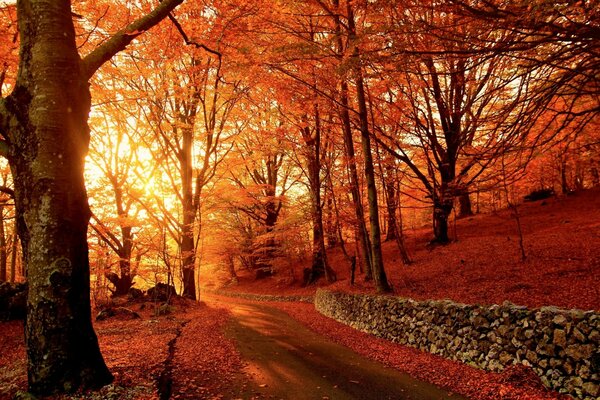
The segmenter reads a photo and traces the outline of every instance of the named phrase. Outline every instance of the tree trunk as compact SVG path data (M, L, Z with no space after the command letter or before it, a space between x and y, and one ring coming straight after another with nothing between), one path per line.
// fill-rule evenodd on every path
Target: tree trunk
M327 239L327 248L331 249L337 246L340 242L340 238L338 235L338 231L339 221L334 221L334 201L333 196L335 195L332 188L329 196L327 196L326 202L327 206L326 211L327 209L325 220L325 228Z
M180 245L182 263L183 287L183 291L182 295L191 299L196 299L195 270L196 251L194 237L194 229L196 216L196 212L193 202L193 162L192 158L193 136L193 132L192 128L186 127L182 129L183 138L183 142L179 159L182 177L182 210L183 216L181 246Z
M472 208L472 204L468 193L464 193L459 196L459 209L458 218L463 218L468 217L474 215Z
M133 276L131 273L131 259L133 244L133 235L132 228L129 224L123 223L129 218L128 214L123 205L123 191L121 187L115 184L114 187L116 207L120 222L121 238L121 242L117 249L118 249L117 255L119 256L119 276L113 275L113 279L107 277L115 287L115 291L112 296L123 296L128 294L133 284Z
M262 243L259 244L259 254L256 258L255 266L256 268L256 279L262 279L273 275L273 261L275 257L277 244L274 235L274 231L277 221L279 213L279 208L273 199L275 196L275 186L268 185L266 191L267 203L265 206L265 230L266 240Z
M360 249L362 254L360 266L360 270L365 272L365 279L369 281L372 277L371 257L369 235L365 222L364 212L359 185L350 117L349 110L348 84L343 76L340 83L340 93L341 113L343 137L349 175L350 190L356 218L358 229L357 233L360 244ZM335 21L337 37L337 51L340 56L343 56L343 47L341 32L341 24L339 16L335 16ZM336 9L339 7L339 0L334 0L333 3Z
M448 234L448 219L451 213L453 207L452 200L445 199L441 199L438 201L434 201L433 222L434 238L432 243L445 244L449 243L450 241Z
M560 156L559 163L560 161L560 177L561 191L563 195L565 195L569 193L569 188L567 176L567 164L566 159L564 156Z
M234 257L230 255L228 256L227 257L227 265L231 280L231 283L237 285L239 282L235 269Z
M105 276L115 287L115 291L111 294L114 296L123 296L128 294L130 289L133 285L133 280L130 274L126 272L125 273L122 271L128 271L130 262L129 260L122 259L119 261L121 274L117 275L116 273L112 272L105 274ZM123 266L126 262L127 266Z
M10 282L15 282L17 261L18 245L19 239L17 230L15 225L12 241L10 271Z
M91 323L90 290L87 230L90 213L84 181L84 159L89 145L89 130L87 122L91 101L87 78L82 76L77 51L69 1L45 1L23 0L18 2L19 26L21 42L21 62L16 86L12 94L6 100L6 105L13 116L8 134L11 145L8 155L15 184L15 199L18 228L28 275L28 312L25 332L27 348L29 390L36 395L73 391L80 387L95 388L109 383L112 378L100 353L97 339Z
M0 282L5 282L7 279L7 245L5 228L4 211L4 206L0 204Z
M592 179L592 187L596 187L600 185L600 173L598 167L595 165L594 165L590 168L590 172Z
M321 138L319 114L317 106L315 104L315 126L314 137L308 126L302 129L302 134L307 146L307 154L306 154L309 179L309 188L311 196L312 204L313 236L313 244L312 248L313 256L311 271L305 284L310 284L318 280L320 276L324 275L328 282L334 282L336 278L335 274L328 264L325 243L323 220L323 214L321 200L321 180L320 176L321 166L320 160Z
M396 216L396 212L398 205L398 199L399 193L396 192L393 171L393 167L386 167L386 173L387 177L382 174L382 178L384 181L386 197L385 195L387 210L387 231L385 241L393 241L398 237Z
M364 169L367 186L368 199L369 209L372 271L373 279L378 292L389 292L391 291L384 268L383 259L381 248L381 238L377 194L375 176L371 148L369 127L368 126L368 115L362 71L360 63L360 55L357 47L355 46L352 57L356 63L355 72L357 99L359 112L361 139L364 161ZM347 5L350 40L355 41L356 35L352 7L349 2Z

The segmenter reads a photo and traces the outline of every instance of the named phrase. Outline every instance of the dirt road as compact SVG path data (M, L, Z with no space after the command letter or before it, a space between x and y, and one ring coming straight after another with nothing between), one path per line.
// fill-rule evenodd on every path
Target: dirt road
M461 396L446 392L430 384L422 382L368 359L309 330L283 312L267 305L220 298L207 298L208 302L232 310L233 318L227 328L227 335L233 339L246 365L237 382L227 395L237 399L330 399L335 400L358 399L395 399L399 400L442 399L465 399Z

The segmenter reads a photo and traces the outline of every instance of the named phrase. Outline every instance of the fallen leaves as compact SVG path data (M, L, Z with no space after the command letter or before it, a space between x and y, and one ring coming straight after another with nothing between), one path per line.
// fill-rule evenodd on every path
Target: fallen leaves
M356 330L324 316L318 313L311 304L295 303L270 303L285 311L291 316L318 333L350 348L360 354L406 373L413 377L436 385L474 400L495 400L499 399L510 400L535 400L568 399L569 397L545 390L536 384L532 385L529 378L520 380L508 379L502 374L488 372L473 368L459 362L453 361L412 348L393 343ZM355 384L359 381L350 381Z
M48 400L87 399L113 399L158 400L157 381L163 370L169 352L167 344L181 331L175 343L175 351L172 363L172 398L190 399L203 398L221 398L220 391L227 386L230 378L239 368L240 361L233 344L223 335L223 328L229 317L228 311L186 301L188 303L178 305L175 314L164 317L155 318L149 306L138 312L142 315L142 320L129 320L109 319L95 324L102 353L109 368L116 380L95 393L84 393L71 396L54 396ZM0 399L12 398L17 391L27 391L26 360L22 321L0 322Z

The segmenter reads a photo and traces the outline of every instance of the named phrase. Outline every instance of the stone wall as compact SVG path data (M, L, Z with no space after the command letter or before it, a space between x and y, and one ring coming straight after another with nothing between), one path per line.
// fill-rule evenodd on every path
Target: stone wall
M262 294L258 294L235 292L218 289L201 288L201 295L205 293L228 297L246 299L244 300L259 301L286 302L300 302L313 303L314 296L291 295L287 296L272 295Z
M566 310L550 307L535 309L517 306L507 302L501 305L484 306L459 304L449 301L418 301L390 296L354 295L318 289L315 299L315 307L320 313L365 332L454 360L458 360L478 368L500 372L505 366L521 363L532 367L547 387L583 399L597 399L600 394L600 314L592 311Z

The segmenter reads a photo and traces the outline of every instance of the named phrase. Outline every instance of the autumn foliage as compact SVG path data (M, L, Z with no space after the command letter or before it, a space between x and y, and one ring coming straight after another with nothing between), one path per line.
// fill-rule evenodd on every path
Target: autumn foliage
M62 48L41 55L36 46L50 45L32 25L34 20L49 18L27 2L0 2L0 170L0 281L33 281L34 292L54 279L65 293L75 286L80 300L57 294L57 302L80 311L88 321L88 280L94 305L166 282L188 299L199 299L206 275L225 275L227 283L236 284L242 276L308 286L318 283L350 286L359 280L378 292L404 291L408 296L431 296L432 292L420 293L418 272L401 284L385 262L396 257L407 270L424 263L422 253L463 239L456 227L460 219L509 208L521 262L541 256L523 239L529 232L520 210L524 197L532 192L560 196L600 186L599 65L599 12L596 2L379 0L241 1L230 0L117 2L112 0L63 2L57 13L70 28ZM83 329L95 344L92 326ZM478 226L478 235L494 227Z

